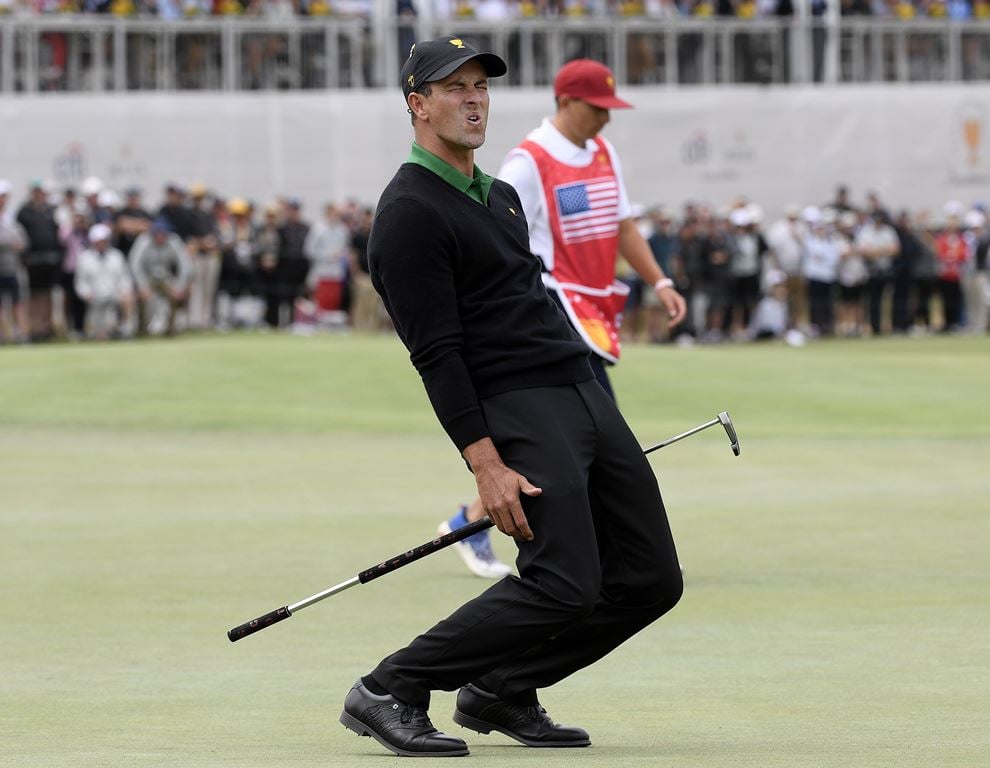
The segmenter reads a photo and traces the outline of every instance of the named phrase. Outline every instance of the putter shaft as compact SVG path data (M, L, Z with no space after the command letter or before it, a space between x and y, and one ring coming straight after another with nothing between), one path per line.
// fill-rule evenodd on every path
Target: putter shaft
M285 606L232 629L227 632L229 640L233 642L290 617L296 612L336 594L384 575L477 533L494 526L493 520L486 516L363 571L347 580L290 605ZM739 456L739 445L731 419L726 411L714 419L644 450L645 455L717 424L722 424L731 442L734 454Z
M719 419L716 418L685 432L670 438L651 447L644 450L644 454L648 454L654 451L683 439L720 423Z
M341 583L320 592L286 607L291 615L292 614L326 598L346 590L361 583L357 575Z
M491 527L495 524L487 516L480 519L371 567L343 582L290 605L285 606L231 629L227 633L229 641L233 642L290 617L298 611L359 584L366 583L470 536Z

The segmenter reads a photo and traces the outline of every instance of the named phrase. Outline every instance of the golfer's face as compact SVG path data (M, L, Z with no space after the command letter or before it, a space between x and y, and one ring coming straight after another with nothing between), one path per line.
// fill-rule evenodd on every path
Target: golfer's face
M450 145L468 149L476 149L484 144L489 106L488 77L483 66L475 59L463 65L446 78L431 84L432 92L425 100L429 125L438 137Z

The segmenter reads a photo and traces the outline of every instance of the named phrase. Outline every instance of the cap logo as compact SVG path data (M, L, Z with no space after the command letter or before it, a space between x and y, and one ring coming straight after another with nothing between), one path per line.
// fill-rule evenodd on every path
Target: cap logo
M414 43L411 47L409 53L409 58L411 58L415 50L416 44Z
M606 78L606 83L609 88L610 89L614 91L615 83L614 79L611 75Z
M461 49L465 49L465 44L460 38L454 38L448 41L449 43L457 48Z
M410 88L414 88L415 86L415 78L413 74L410 74L407 79L408 84Z

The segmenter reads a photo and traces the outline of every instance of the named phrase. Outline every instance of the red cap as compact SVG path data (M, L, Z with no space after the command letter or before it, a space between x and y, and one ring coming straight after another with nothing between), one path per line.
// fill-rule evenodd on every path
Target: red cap
M555 96L567 96L582 100L596 107L605 109L632 108L632 105L616 97L615 92L615 79L610 69L599 62L587 59L577 59L569 62L560 69L554 81Z

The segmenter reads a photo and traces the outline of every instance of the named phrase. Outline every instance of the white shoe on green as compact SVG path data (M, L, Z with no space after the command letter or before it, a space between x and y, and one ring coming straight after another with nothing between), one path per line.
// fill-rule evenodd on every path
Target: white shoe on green
M511 573L511 567L500 561L494 551L491 543L490 530L485 530L453 544L452 547L461 558L472 573L482 578L499 579ZM460 512L450 520L441 522L437 530L440 535L444 535L467 524L463 506Z

